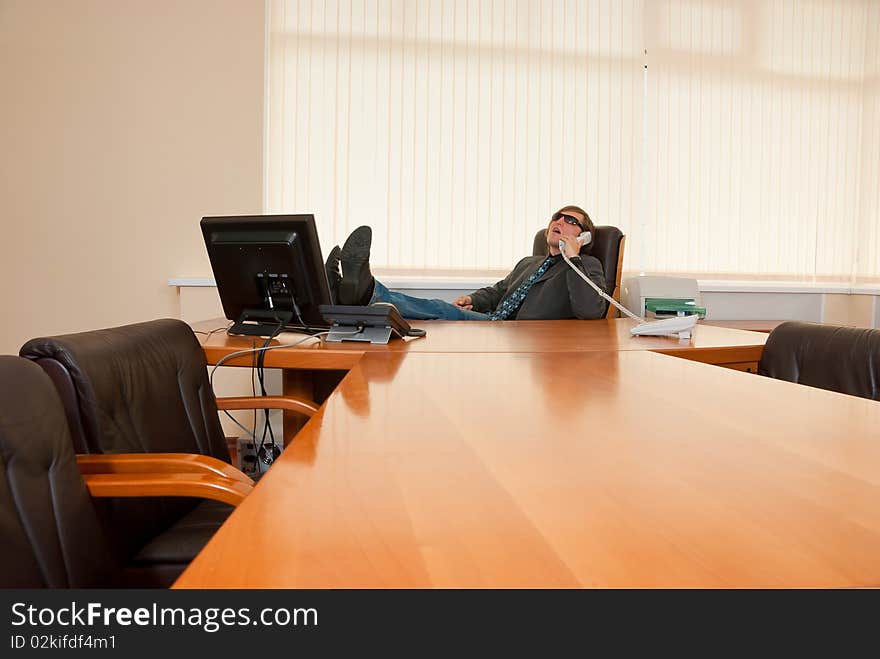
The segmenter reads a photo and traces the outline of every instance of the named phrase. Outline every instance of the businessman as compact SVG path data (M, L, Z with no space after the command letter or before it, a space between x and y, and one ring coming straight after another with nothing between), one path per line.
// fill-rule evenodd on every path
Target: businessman
M372 276L369 263L372 234L370 227L362 226L354 230L341 249L335 245L326 262L327 275L335 302L344 305L393 304L404 318L412 320L512 320L595 319L604 316L606 302L564 262L560 250L560 240L564 245L565 253L580 270L601 288L605 289L604 272L597 258L590 256L591 241L582 246L576 240L582 232L595 233L594 225L585 211L577 206L566 206L552 215L546 231L549 255L524 257L504 279L495 284L459 297L452 303L437 299L423 299L391 291Z

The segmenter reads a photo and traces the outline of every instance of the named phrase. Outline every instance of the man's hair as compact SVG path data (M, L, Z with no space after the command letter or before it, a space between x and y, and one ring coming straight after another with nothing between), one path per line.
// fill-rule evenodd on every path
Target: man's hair
M582 246L580 253L582 255L589 255L592 250L593 244L596 238L595 226L591 219L586 211L579 207L574 205L569 205L561 208L553 214L554 216L560 213L568 213L572 211L576 212L584 217L584 222L585 230L590 232L592 237L590 242L586 245ZM549 229L549 225L553 220L551 219L545 232Z

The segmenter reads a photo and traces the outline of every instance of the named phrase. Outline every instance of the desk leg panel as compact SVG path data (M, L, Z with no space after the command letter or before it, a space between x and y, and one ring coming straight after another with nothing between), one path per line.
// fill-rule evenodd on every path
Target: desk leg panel
M284 369L282 373L282 387L284 395L308 399L322 404L338 385L348 372L344 370L316 370ZM296 412L284 410L283 415L283 439L285 448L301 428L305 425L308 420L305 416Z

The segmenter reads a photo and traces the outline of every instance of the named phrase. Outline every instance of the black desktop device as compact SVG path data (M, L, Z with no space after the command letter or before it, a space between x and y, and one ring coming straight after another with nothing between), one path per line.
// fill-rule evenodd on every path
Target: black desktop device
M368 306L336 305L332 306L323 305L319 308L323 316L333 324L326 341L330 342L353 341L387 344L390 338L395 336L400 338L425 336L425 330L413 329L400 315L395 307L387 304L376 304Z
M283 329L313 332L328 329L329 325L324 319L319 308L332 302L313 214L303 215L280 215L205 217L201 219L201 228L226 318L235 321L229 330L230 334L270 336Z

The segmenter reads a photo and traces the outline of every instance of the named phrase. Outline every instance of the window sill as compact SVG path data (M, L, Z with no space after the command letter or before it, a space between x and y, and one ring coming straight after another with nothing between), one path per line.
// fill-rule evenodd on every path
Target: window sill
M771 282L723 280L698 280L699 292L740 293L778 293L803 294L880 295L880 285L875 284L853 285L847 283ZM392 289L443 290L473 290L493 284L500 279L496 276L422 276L388 275L380 276L382 283ZM168 285L174 287L216 287L214 278L196 277L180 277L168 279Z

